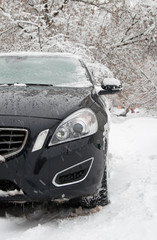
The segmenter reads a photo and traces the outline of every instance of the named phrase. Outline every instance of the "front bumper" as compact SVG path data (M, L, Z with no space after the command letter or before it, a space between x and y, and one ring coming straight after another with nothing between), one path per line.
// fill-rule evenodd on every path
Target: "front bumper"
M37 119L33 119L28 123L25 118L19 120L29 130L31 125L36 125L37 130L30 134L29 139L24 149L20 154L0 163L0 196L0 201L17 201L54 201L58 199L71 199L94 194L100 189L104 170L104 154L102 148L102 133L99 132L94 135L78 140L50 147L45 144L42 149L34 152L31 151L38 132L43 130L43 126L47 126L53 131L58 124L57 120L54 120L52 129L52 121L45 120ZM10 120L9 126L13 126L17 127L18 125L17 121ZM17 195L15 190L14 194L13 192L16 188L19 191ZM5 190L7 194L1 194ZM20 194L20 190L22 190L22 194Z

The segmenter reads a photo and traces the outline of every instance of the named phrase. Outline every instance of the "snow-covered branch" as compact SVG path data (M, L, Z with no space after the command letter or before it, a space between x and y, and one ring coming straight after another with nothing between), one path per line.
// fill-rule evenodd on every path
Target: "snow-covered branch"
M7 29L6 29L1 32L0 31L0 35L4 35L3 34L8 32L12 30L12 27L11 27Z
M96 61L110 68L113 72L116 78L120 79L127 86L121 99L125 105L130 104L132 93L137 103L142 102L148 102L146 91L153 92L154 102L157 102L156 85L157 66L156 62L157 36L156 25L157 27L157 10L154 3L153 7L138 4L131 6L127 3L130 1L120 0L113 1L107 0L39 0L25 0L19 1L1 0L0 7L1 20L0 29L0 51L6 52L9 51L50 51L54 52L59 51L63 52L66 51L82 55L85 59L89 58L93 63ZM98 78L103 79L105 75L103 72ZM140 69L144 69L143 73Z
M107 5L105 0L104 2L99 1L101 2L92 0L91 1L85 0L72 0L70 1L78 2L88 5L93 6L99 9L104 10L109 13L113 13L113 12L105 6Z
M18 24L22 23L20 24L25 24L32 25L38 27L38 24L37 24L33 22L25 21L21 20L17 20L17 21L14 22Z

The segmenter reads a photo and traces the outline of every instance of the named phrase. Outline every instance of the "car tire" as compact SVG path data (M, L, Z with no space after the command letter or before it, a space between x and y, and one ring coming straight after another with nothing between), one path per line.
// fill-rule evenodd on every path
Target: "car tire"
M104 144L103 146L104 152L105 166L104 173L101 184L101 188L98 191L98 192L90 196L78 198L79 199L74 199L70 200L70 205L79 206L83 207L84 208L95 208L97 206L104 206L108 204L109 202L108 195L107 178L107 170L106 163L107 165L108 142L107 138L104 139Z
M102 185L98 192L90 196L80 197L82 198L74 199L70 200L70 205L76 207L81 206L83 208L95 208L97 206L104 206L108 204L109 203L108 199L107 184L107 174L106 169L105 167L104 175L102 181Z
M86 197L82 197L80 200L80 205L85 208L93 208L97 206L103 206L107 205L109 201L108 200L107 183L107 174L106 169L105 167L104 175L102 181L102 185L98 192L95 194L91 196Z

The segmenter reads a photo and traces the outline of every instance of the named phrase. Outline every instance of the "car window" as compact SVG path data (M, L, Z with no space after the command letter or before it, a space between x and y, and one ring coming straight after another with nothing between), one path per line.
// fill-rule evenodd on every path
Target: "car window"
M84 86L91 86L91 82L90 82L88 74L86 70L78 59L67 57L61 57L43 56L39 57L27 56L0 56L0 84L12 84L16 83L27 84L43 84L57 86L67 86L71 87Z

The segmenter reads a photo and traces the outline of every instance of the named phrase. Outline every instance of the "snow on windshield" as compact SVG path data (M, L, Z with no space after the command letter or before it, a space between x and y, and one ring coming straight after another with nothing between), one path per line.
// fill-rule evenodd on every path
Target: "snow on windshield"
M17 83L24 84L43 84L57 86L66 86L73 87L87 86L91 86L91 84L85 68L81 64L81 62L77 59L69 57L63 57L41 56L24 56L19 55L15 56L0 56L0 73L1 71L0 80L0 84L13 84Z

